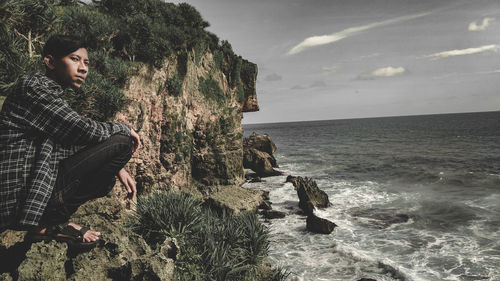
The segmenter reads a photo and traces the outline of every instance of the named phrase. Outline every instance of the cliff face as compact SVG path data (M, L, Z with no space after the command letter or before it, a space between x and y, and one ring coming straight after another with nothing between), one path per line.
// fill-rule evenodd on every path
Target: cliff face
M209 200L215 207L242 210L253 209L261 203L263 194L233 186L210 188L214 185L238 185L244 182L243 157L243 144L241 122L243 112L258 110L255 88L257 69L256 65L238 58L234 61L220 60L210 52L198 53L194 51L169 57L160 69L140 65L134 70L124 91L130 104L115 117L130 125L139 132L144 146L133 156L127 167L136 180L139 191L149 191L169 185L178 190L195 188L203 193L208 187L213 192ZM49 278L61 280L173 280L174 262L176 257L169 254L168 246L153 250L146 243L143 238L123 226L123 220L130 212L117 193L113 193L107 197L85 203L70 220L105 233L102 245L85 253L71 253L65 244L52 242L48 243L41 242L32 244L23 242L25 232L7 231L0 234L0 255L11 255L12 259L0 267L0 280L39 280ZM119 193L120 188L116 186L115 191Z
M236 63L206 51L202 52L192 51L187 53L170 56L159 70L144 66L138 67L131 77L125 89L125 96L131 101L127 108L118 114L116 119L129 124L139 132L143 146L128 164L129 170L136 180L139 191L147 191L168 184L177 189L184 189L195 187L201 190L206 186L215 185L237 185L244 182L242 136L241 120L243 116L241 112L258 111L258 105L255 90L257 68L255 64L240 59Z

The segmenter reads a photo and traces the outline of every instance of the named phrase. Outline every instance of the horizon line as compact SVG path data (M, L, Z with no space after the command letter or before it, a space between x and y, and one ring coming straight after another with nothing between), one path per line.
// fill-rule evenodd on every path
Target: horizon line
M496 110L479 111L461 112L455 112L433 113L418 114L400 115L386 115L382 116L360 117L348 117L344 118L324 119L300 120L286 121L270 122L252 123L242 124L242 126L247 125L252 125L275 124L293 123L310 122L333 121L351 120L366 119L392 118L395 117L411 117L422 116L445 115L468 114L487 113L491 113L500 112L500 109Z

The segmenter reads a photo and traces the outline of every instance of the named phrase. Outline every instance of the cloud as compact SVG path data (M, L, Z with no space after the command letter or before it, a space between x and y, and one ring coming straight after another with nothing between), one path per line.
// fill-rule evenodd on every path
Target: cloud
M364 31L372 29L378 27L410 20L422 17L431 14L431 12L425 12L427 13L422 13L404 16L384 21L377 22L362 26L357 27L353 27L345 29L339 32L327 35L322 35L309 37L305 39L300 43L292 48L287 52L287 55L293 55L301 52L309 48L322 45L329 44L336 42L345 38L353 36L358 34Z
M323 81L317 80L319 81L315 81L309 85L306 86L302 85L296 85L291 88L291 90L300 90L316 88L323 88L327 87L326 83Z
M341 66L337 64L337 65L330 66L326 66L322 67L322 71L326 73L333 74L337 73L340 70Z
M475 54L484 52L489 51L493 51L495 52L500 51L500 45L495 45L491 44L493 45L487 45L479 47L457 50L453 50L441 52L429 55L426 56L426 57L438 59L439 58L445 58L454 56L467 55Z
M385 67L377 69L371 72L360 74L358 77L358 79L366 80L384 77L390 77L400 75L406 73L407 71L405 68L401 67L395 67L387 66L389 67Z
M482 31L486 29L494 19L495 18L484 18L482 21L482 23L478 25L478 23L474 21L469 24L468 29L470 31Z
M272 82L277 81L278 81L282 80L282 76L279 75L275 73L268 75L263 79L266 81Z

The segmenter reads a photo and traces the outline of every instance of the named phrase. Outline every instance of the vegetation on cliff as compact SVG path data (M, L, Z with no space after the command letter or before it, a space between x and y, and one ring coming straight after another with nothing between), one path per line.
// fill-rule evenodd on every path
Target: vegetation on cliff
M0 85L0 95L6 95L20 76L38 71L43 71L40 54L44 42L53 34L57 33L77 35L88 41L92 70L82 89L68 93L67 98L70 102L81 113L95 119L104 120L109 119L127 104L122 91L131 68L138 62L146 63L154 67L161 67L164 59L174 54L181 58L186 58L188 52L194 52L198 63L203 52L211 51L216 58L217 66L229 79L231 87L237 87L240 104L244 99L242 77L246 68L251 74L255 72L255 65L234 54L230 44L226 41L220 42L217 36L205 30L209 25L195 8L185 3L178 4L168 3L158 0L101 0L86 4L81 1L71 0L5 0L0 3ZM183 65L179 63L179 75L165 81L171 95L179 95L182 89ZM217 103L224 106L224 101L217 96Z
M282 269L271 269L265 262L269 246L269 232L259 220L255 212L249 212L236 216L226 212L217 212L203 205L203 201L190 195L163 191L154 193L147 197L138 198L136 215L130 221L131 228L143 237L152 247L156 247L168 237L176 238L181 251L179 258L176 262L175 280L284 280L287 275Z

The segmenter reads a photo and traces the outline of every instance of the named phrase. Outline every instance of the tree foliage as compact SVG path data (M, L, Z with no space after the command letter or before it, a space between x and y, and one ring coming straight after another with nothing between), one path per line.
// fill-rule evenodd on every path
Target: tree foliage
M103 120L111 117L126 104L121 88L125 85L128 69L136 62L144 62L160 68L166 58L175 53L180 58L187 58L187 54L194 49L199 57L203 51L211 51L215 54L217 67L229 77L232 86L239 86L239 70L242 58L235 55L230 44L226 41L220 42L217 36L205 30L209 25L195 8L185 3L177 4L169 3L159 0L94 0L90 3L74 0L1 0L0 5L0 65L0 94L5 96L22 75L44 71L40 53L44 44L49 37L55 33L77 35L88 42L91 65L91 75L83 88L67 94L70 103L84 113ZM179 64L179 77L182 81L186 71L185 65ZM177 91L179 81L168 86ZM216 101L221 102L220 93L215 93ZM233 67L239 68L235 74Z

